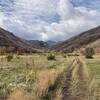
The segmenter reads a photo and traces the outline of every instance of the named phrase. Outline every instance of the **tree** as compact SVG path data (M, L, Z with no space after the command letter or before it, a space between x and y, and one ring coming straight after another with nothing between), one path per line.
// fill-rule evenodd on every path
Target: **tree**
M86 47L88 48L85 48L84 54L86 58L93 58L93 56L95 53L94 49L90 47Z

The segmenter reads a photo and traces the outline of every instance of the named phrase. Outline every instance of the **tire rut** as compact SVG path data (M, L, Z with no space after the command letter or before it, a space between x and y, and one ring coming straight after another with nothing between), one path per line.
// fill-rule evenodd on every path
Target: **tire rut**
M64 83L63 92L62 90L63 98L62 100L97 100L95 96L95 90L96 92L95 88L96 89L95 85L95 81L92 80L94 79L89 71L88 67L84 64L82 60L78 58L75 58L75 59L72 64L71 68L68 68L68 71L66 73L66 78ZM91 84L92 81L92 86Z

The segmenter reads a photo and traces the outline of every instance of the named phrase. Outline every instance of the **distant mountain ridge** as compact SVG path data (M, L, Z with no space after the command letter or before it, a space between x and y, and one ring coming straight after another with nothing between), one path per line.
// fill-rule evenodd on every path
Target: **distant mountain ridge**
M53 41L49 40L48 39L47 43L49 46L49 47L54 45L58 43L58 42Z
M27 40L20 38L16 36L12 33L5 30L1 28L0 29L0 48L4 47L8 48L9 47L13 47L18 49L22 49L26 51L33 52L39 52L43 51L42 52L46 50L46 49L65 52L74 52L72 51L77 50L83 47L90 46L94 48L100 48L100 26L95 28L94 28L82 33L67 40L63 42L61 42L59 43L58 41L58 45L56 42L52 41L47 41L47 42L36 40ZM57 45L54 45L55 44Z
M46 42L37 40L29 40L26 42L30 42L28 43L32 45L32 47L40 49L48 48L49 46L50 45Z
M32 51L35 52L33 51L43 52L43 50L47 49L52 45L56 43L52 41L43 42L45 41L33 40L26 40L16 36L12 33L8 31L4 30L6 29L0 28L0 48L4 47L8 48L12 48L12 47L16 49L17 50L22 50L32 52Z
M100 44L99 40L100 41L100 26L99 26L95 28L94 28L82 33L67 40L61 43L55 45L51 47L51 50L59 51L66 52L74 52L72 51L77 50L83 47L87 47L86 46L91 44L91 45L95 42L97 42L95 43L99 45L97 46L100 46L99 42ZM97 41L98 39L98 42L95 41Z
M46 49L56 44L56 42L52 41L45 41L33 40L29 40L26 42L30 43L33 47L40 49Z

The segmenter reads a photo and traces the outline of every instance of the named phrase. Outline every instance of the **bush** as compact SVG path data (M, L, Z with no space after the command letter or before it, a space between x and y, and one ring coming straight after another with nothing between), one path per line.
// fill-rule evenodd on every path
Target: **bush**
M13 54L10 54L6 56L8 62L10 62L13 58Z
M86 58L93 58L93 56L95 53L93 48L88 47L86 48L85 49L84 54Z
M51 55L48 55L47 59L50 60L55 60L55 55L49 54Z
M63 55L64 58L66 58L66 55Z

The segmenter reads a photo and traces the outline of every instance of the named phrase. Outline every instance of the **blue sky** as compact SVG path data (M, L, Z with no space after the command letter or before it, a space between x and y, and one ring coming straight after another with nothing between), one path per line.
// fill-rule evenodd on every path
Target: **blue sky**
M84 6L90 9L96 9L100 10L100 0L72 0L72 3L76 6Z
M31 39L45 40L50 40L59 41L67 39L71 37L89 29L100 25L100 0L0 0L0 27L2 27L12 32L16 35L26 39Z

